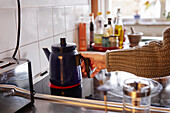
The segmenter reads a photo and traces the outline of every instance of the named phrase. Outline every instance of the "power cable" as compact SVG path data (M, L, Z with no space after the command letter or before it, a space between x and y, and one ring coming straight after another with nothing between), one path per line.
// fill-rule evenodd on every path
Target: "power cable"
M18 53L20 39L21 23L21 13L20 0L17 0L18 16L18 26L17 39L17 44L14 52L12 57L14 60L18 60L15 58L17 51Z

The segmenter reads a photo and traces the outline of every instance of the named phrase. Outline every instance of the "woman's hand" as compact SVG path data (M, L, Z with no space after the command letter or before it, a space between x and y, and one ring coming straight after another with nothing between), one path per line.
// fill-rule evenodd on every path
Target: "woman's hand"
M91 77L93 77L101 70L106 68L105 61L105 53L97 52L84 52L86 53L81 53L82 56L86 58L90 58L91 64L91 69L93 72L91 75ZM81 64L83 76L87 76L87 73L85 71L85 65L83 61Z

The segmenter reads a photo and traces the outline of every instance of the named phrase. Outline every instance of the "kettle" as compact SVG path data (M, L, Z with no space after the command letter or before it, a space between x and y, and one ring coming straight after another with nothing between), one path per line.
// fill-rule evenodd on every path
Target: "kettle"
M60 89L63 87L64 88L70 88L75 86L80 83L82 77L81 68L81 59L84 59L87 75L90 79L90 59L88 58L84 58L81 54L77 52L76 48L76 44L74 43L66 43L66 39L64 38L60 38L60 43L58 44L53 44L51 47L52 52L50 52L47 48L43 48L44 51L48 60L49 60L49 67L50 83Z

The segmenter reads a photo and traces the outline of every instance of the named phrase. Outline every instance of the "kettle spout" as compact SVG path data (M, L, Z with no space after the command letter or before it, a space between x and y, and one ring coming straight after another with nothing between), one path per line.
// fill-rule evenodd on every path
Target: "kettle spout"
M43 50L48 60L49 60L49 57L51 53L48 49L49 48L43 48Z

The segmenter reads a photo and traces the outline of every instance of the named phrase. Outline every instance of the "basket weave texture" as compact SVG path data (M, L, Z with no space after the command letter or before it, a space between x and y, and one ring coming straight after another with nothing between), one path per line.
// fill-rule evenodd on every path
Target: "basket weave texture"
M152 78L169 76L170 74L170 27L167 27L163 33L163 41L153 41L148 44L141 47L137 47L130 49L115 50L109 51L106 52L106 67L108 71L124 71L129 72L141 77Z

